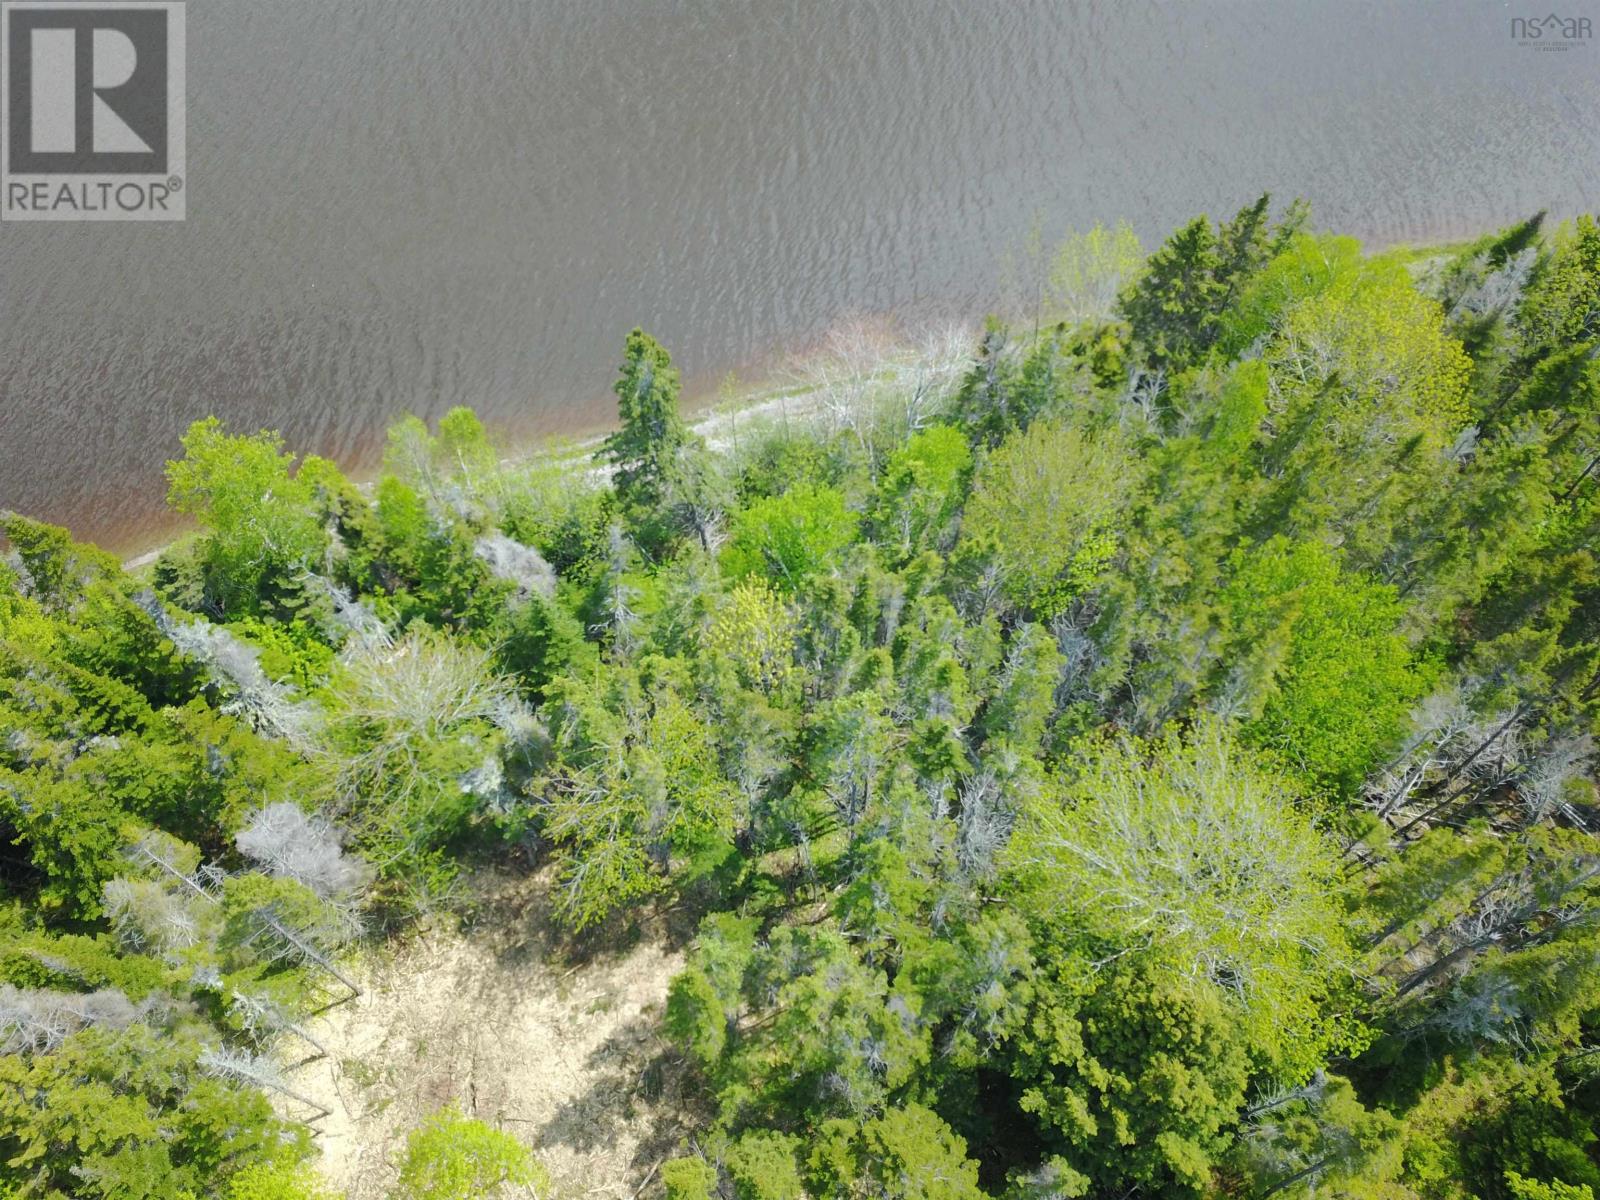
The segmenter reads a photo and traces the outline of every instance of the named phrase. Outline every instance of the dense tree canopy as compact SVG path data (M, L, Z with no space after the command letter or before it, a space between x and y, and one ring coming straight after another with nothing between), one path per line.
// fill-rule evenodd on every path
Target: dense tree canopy
M548 868L560 918L581 945L634 937L644 907L670 915L687 945L659 1016L683 1094L682 1139L639 1185L678 1200L943 1200L1313 1195L1380 1200L1581 1200L1600 1186L1600 874L1593 745L1600 700L1600 234L1590 218L1551 230L1539 217L1458 248L1370 254L1260 199L1224 223L1198 217L1142 262L1126 229L1069 240L1026 334L992 321L954 366L899 355L814 372L771 422L703 438L678 412L679 381L666 350L640 330L625 339L617 429L593 454L505 464L470 410L398 424L370 489L264 435L197 422L168 469L172 503L199 527L138 575L49 525L0 515L0 1197L325 1200L290 1057L317 1038L308 1015L353 990L344 957L359 942L445 913L462 870ZM550 1181L520 1137L444 1108L393 1151L398 1199L544 1194Z

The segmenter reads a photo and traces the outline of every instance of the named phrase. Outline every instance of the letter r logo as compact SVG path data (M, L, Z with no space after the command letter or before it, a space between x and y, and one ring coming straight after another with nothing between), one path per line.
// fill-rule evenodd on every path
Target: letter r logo
M171 100L169 93L169 5L142 3L96 5L22 2L6 3L5 86L8 175L159 175L168 171Z

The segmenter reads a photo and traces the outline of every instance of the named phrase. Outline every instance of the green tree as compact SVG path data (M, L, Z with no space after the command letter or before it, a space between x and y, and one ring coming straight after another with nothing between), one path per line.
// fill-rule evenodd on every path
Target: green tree
M1001 573L1002 585L1013 601L1044 618L1055 614L1074 596L1090 588L1116 552L1118 529L1137 483L1137 467L1115 434L1088 434L1071 426L1041 421L1008 438L981 466L966 508L962 536L971 548L992 558Z
M1098 224L1086 234L1073 233L1066 237L1057 249L1050 265L1047 294L1051 315L1058 314L1071 324L1102 321L1111 315L1124 285L1143 267L1144 258L1138 238L1130 225L1124 221L1110 229Z
M1220 594L1234 653L1239 661L1266 652L1278 661L1269 669L1271 682L1244 710L1253 716L1244 728L1247 740L1278 753L1285 763L1314 781L1349 795L1398 739L1411 706L1425 689L1426 677L1413 666L1411 651L1399 628L1405 611L1393 588L1340 568L1336 553L1320 542L1292 543L1279 538L1236 554L1233 576Z
M801 1144L799 1138L771 1130L753 1130L742 1134L725 1155L725 1165L739 1200L801 1200L805 1193L796 1159Z
M1244 1100L1249 1069L1243 1038L1217 988L1203 980L1150 974L1136 967L1120 965L1096 975L1082 963L1063 957L1041 983L1034 1006L1012 1044L1011 1073L1021 1088L1020 1106L1036 1121L1052 1153L1079 1179L1086 1176L1101 1191L1137 1188L1164 1196L1205 1195Z
M707 654L729 661L743 685L770 693L783 686L793 673L797 620L787 605L785 597L759 576L743 579L722 596L703 638Z
M663 503L682 454L697 443L678 413L679 376L667 351L653 338L637 328L627 336L619 380L613 388L618 398L620 428L602 442L601 453L614 468L613 485L625 505L636 511L651 512Z
M1196 363L1214 345L1225 326L1225 314L1268 262L1289 246L1304 224L1309 212L1301 201L1290 206L1276 227L1269 218L1270 197L1264 194L1219 228L1203 215L1178 229L1148 261L1144 270L1123 293L1120 306L1151 366L1173 373Z
M936 425L918 433L889 457L880 484L874 522L901 561L924 549L937 548L964 496L966 477L973 459L964 436L953 426Z
M158 1031L140 1023L123 1029L91 1028L71 1036L52 1054L0 1056L0 1187L19 1197L82 1197L86 1200L163 1200L205 1194L254 1162L292 1160L309 1150L306 1133L277 1119L263 1093L208 1076L197 1064L197 1047L191 1030Z
M1211 344L1226 287L1216 279L1221 260L1212 221L1201 215L1175 232L1147 262L1144 272L1123 295L1121 308L1154 365L1178 370L1190 363Z
M219 612L247 614L269 608L286 593L293 594L296 572L318 566L328 543L308 483L290 472L295 458L284 452L280 436L264 431L253 436L229 435L215 417L195 422L183 437L184 458L167 463L168 502L178 511L199 521L208 531L204 552L207 594Z
M884 1200L982 1200L985 1195L978 1182L978 1164L967 1157L967 1143L935 1113L919 1104L891 1108L861 1125L841 1118L824 1123L811 1149L807 1163L815 1194L844 1197L878 1197Z
M718 1183L718 1173L715 1167L700 1157L681 1157L668 1160L661 1168L662 1180L668 1200L711 1200Z
M1212 985L1258 1065L1288 1079L1302 1079L1355 1033L1324 1001L1348 983L1355 959L1337 897L1339 854L1312 821L1292 787L1236 745L1220 722L1205 721L1184 742L1173 735L1155 744L1109 743L1088 746L1063 803L1049 792L1027 807L1007 854L1048 939L1092 956L1132 954L1152 970L1176 979L1202 978Z
M729 543L722 556L723 567L733 576L764 575L786 591L794 591L807 579L830 569L855 536L860 516L847 508L844 495L835 489L801 483L779 495L752 502L734 516Z
M1546 1182L1528 1178L1513 1170L1506 1172L1506 1185L1512 1200L1593 1200L1594 1192L1588 1184L1572 1185L1557 1180Z
M515 1137L463 1115L452 1106L430 1116L408 1135L394 1200L485 1200L514 1194L512 1188L530 1188L541 1194L549 1189L549 1174Z
M337 1193L319 1179L315 1171L307 1166L279 1163L262 1163L247 1167L233 1176L226 1194L227 1200L339 1200Z

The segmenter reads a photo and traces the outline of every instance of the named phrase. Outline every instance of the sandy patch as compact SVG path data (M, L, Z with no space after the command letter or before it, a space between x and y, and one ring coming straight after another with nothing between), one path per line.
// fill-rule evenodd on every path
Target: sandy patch
M568 950L549 924L546 871L532 877L479 880L475 892L483 899L463 929L430 929L412 936L404 945L372 954L355 972L365 994L318 1017L311 1028L331 1053L294 1071L292 1086L333 1111L316 1124L323 1173L353 1200L381 1197L393 1182L406 1133L419 1119L454 1100L465 1113L518 1136L550 1170L557 1195L634 1197L688 1129L687 1105L681 1095L683 1064L661 1035L660 1020L670 979L682 967L682 953L668 948L664 931L644 928L627 944L606 946L585 959Z

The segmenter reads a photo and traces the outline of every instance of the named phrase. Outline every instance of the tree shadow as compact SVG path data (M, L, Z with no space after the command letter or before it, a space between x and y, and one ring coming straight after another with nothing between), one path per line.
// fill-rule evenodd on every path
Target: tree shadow
M616 1144L625 1130L637 1141L637 1149L628 1167L638 1174L648 1171L674 1150L684 1135L702 1123L698 1093L689 1074L689 1064L662 1040L659 1018L645 1014L617 1030L586 1057L585 1066L594 1078L583 1094L565 1101L534 1135L535 1148L563 1146L582 1154Z

